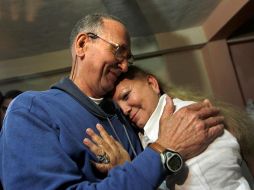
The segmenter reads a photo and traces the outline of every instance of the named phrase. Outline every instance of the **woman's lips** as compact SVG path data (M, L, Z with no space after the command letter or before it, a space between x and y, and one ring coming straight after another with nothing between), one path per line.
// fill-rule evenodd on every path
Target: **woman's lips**
M132 115L131 114L130 120L135 123L136 123L135 120L137 120L137 115L138 111L136 112Z

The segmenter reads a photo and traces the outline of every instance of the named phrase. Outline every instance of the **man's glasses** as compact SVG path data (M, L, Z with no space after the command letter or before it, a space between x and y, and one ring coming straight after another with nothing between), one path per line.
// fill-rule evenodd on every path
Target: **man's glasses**
M107 43L111 45L114 50L113 55L114 53L115 58L120 62L121 62L126 59L127 59L127 60L129 64L129 65L133 64L134 60L134 58L132 54L130 54L128 49L124 46L122 46L116 43L110 42L107 40L103 38L102 38L96 34L90 32L86 34L88 35L88 36L93 39L97 39L98 38Z

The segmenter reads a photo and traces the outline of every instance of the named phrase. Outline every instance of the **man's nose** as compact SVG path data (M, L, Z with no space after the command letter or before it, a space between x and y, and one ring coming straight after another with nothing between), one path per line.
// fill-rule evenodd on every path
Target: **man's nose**
M120 62L119 62L118 66L121 70L121 72L127 72L128 71L128 67L129 63L128 64L128 59L124 59Z

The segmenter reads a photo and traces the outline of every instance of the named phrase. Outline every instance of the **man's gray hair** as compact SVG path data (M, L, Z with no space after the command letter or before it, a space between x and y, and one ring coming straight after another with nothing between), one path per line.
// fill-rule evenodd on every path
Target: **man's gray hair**
M104 13L97 13L93 14L90 14L79 20L75 25L71 33L70 38L70 47L72 47L72 45L77 35L82 32L86 33L91 32L97 34L99 34L103 26L103 19L115 20L125 25L120 19L114 16Z

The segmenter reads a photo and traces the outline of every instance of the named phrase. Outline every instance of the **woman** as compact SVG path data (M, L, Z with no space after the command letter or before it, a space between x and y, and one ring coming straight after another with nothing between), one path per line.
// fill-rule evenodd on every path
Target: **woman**
M241 173L241 168L242 156L245 160L254 176L254 149L252 137L254 133L253 124L251 120L242 112L224 103L214 102L218 104L222 111L226 121L226 129L223 135L215 140L202 154L190 160L186 161L187 166L186 170L180 173L182 181L167 181L167 185L172 189L231 189L250 189L249 185ZM155 77L132 65L127 73L121 76L112 96L114 101L118 104L123 112L139 130L139 136L144 147L157 139L159 132L159 119L163 110L165 103L166 96ZM173 99L176 110L201 99L188 94L181 90L169 89L166 92L172 97L178 97ZM85 141L85 144L91 147L90 144ZM115 158L120 156L115 153ZM97 139L92 139L96 143ZM184 100L193 100L191 101L182 101ZM119 149L122 147L117 145ZM99 128L100 132L103 129ZM110 155L109 151L106 152ZM112 149L117 149L113 147Z

